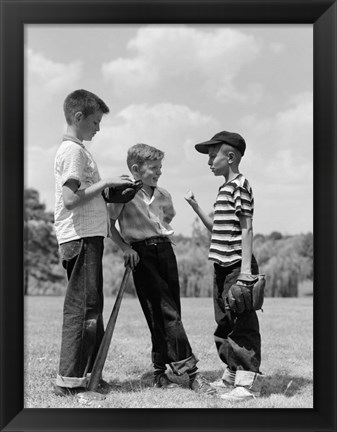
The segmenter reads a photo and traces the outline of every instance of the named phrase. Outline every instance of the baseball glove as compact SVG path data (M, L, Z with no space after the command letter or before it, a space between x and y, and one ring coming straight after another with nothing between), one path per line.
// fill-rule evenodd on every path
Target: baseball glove
M262 309L264 299L265 279L265 275L261 274L257 275L240 274L237 280L237 282L230 287L227 298L230 310L238 314L248 311L257 310Z
M140 180L135 181L135 182L121 186L111 187L106 189L102 191L102 195L105 201L109 203L126 203L132 200L136 194L142 187L142 181Z

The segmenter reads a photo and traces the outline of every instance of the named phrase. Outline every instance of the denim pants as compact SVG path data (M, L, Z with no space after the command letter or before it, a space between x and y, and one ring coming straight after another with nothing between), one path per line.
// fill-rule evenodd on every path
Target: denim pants
M235 314L228 309L227 294L231 285L235 283L240 272L241 262L239 262L227 268L214 263L214 291L213 295L214 303L215 318L217 325L214 335L215 342L220 359L233 371L240 370L251 371L259 374L261 359L261 339L258 318L255 311L247 311L240 314ZM258 274L258 264L253 256L252 263L252 274Z
M87 237L60 245L60 253L63 267L67 270L68 284L64 302L62 336L59 370L56 384L65 387L85 387L87 382L86 374L91 372L100 343L104 334L104 330L102 314L103 310L103 288L102 259L104 246L103 237Z
M198 361L193 353L182 323L181 316L180 289L176 258L170 242L146 246L132 245L139 255L140 260L133 275L136 291L151 334L152 344L152 361L154 365L161 366L169 364L174 374L181 375L194 367Z

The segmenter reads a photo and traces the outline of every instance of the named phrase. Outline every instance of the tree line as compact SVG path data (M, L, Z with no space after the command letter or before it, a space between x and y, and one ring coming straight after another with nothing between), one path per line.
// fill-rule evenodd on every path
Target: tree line
M41 203L38 191L31 189L25 189L24 197L25 203L24 230L24 294L29 295L64 295L66 287L66 276L59 259L58 246L53 227L53 213L46 211L45 205ZM293 235L283 235L278 232L273 232L269 235L254 235L253 250L259 264L260 273L266 273L266 296L275 297L297 297L299 284L306 280L313 280L313 237L312 233ZM174 248L177 260L182 297L211 297L213 290L213 265L207 258L210 235L197 218L193 224L191 238L178 235L173 238ZM103 261L104 281L104 289L105 295L116 295L121 282L124 269L122 254L117 247L110 239L106 239ZM126 295L136 296L133 281L131 276L126 289Z

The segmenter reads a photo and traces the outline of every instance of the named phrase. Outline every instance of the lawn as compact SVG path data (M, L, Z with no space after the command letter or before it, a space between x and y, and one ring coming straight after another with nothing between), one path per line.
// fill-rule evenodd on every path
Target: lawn
M103 401L86 403L74 397L61 398L53 395L51 385L57 374L59 356L63 297L27 296L25 300L25 391L24 395L26 408L227 408L235 407L240 408L313 408L313 296L305 296L297 298L265 298L264 312L258 311L262 338L262 361L261 370L265 377L261 399L233 405L224 401L218 397L204 397L189 390L186 377L170 377L183 385L180 389L167 391L152 388L152 370L150 352L151 347L149 332L137 299L131 298L123 299L115 330L103 373L104 379L113 384L113 389ZM212 335L215 327L212 302L212 298L182 298L182 316L184 325L194 352L199 359L199 370L210 380L216 380L221 376L223 367L217 355ZM104 319L107 321L113 306L114 298L105 298Z

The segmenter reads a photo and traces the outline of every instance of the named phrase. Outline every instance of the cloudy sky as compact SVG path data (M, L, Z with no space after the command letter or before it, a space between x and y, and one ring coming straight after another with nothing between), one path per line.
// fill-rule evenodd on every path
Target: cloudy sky
M54 156L66 127L62 109L64 98L74 89L85 88L99 95L110 108L110 113L102 118L101 131L91 143L85 143L96 159L102 177L128 173L125 160L127 149L140 141L164 150L163 173L159 185L169 190L172 195L177 214L172 224L177 234L190 235L195 215L184 199L186 192L191 189L204 209L210 212L223 177L214 177L208 168L207 157L196 152L193 144L209 139L217 132L227 130L240 133L246 140L247 150L240 167L252 185L255 199L254 233L267 234L275 230L287 234L305 233L313 230L313 29L310 25L59 25L38 25L25 26L25 186L37 189L48 210L54 209L54 185L53 164Z

